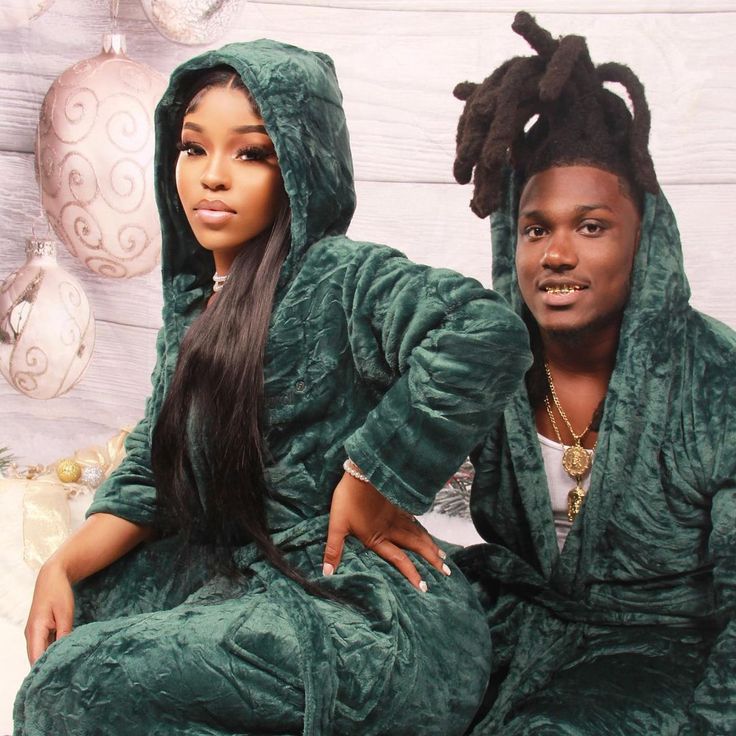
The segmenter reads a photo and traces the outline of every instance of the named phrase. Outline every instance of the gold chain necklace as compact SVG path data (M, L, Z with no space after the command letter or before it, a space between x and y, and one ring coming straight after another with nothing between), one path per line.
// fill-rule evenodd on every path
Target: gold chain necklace
M581 482L592 466L592 453L582 446L582 440L589 431L591 426L592 420L581 434L576 434L557 396L549 366L545 361L544 365L551 396L556 408L567 427L573 439L573 445L566 446L562 439L561 434L557 425L548 396L544 398L545 407L554 431L560 444L564 447L562 463L564 469L575 481L575 487L569 491L567 505L567 518L571 523L580 511L587 491L582 487Z

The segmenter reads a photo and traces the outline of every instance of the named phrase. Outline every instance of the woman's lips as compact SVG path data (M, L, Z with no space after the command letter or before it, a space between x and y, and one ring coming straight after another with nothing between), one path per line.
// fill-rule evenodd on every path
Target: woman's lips
M195 217L204 224L213 227L222 226L226 224L235 216L235 212L224 210L219 210L203 208L197 208L195 211Z

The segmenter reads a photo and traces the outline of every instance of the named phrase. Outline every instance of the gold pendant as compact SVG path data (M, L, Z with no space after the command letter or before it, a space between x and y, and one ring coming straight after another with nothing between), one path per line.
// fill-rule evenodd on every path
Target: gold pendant
M579 476L576 480L576 486L568 493L567 512L568 521L573 522L581 509L586 495L586 491L580 484Z
M579 444L575 444L565 448L563 455L562 463L565 470L572 478L583 478L589 469L591 464L590 453ZM579 487L579 480L577 484Z

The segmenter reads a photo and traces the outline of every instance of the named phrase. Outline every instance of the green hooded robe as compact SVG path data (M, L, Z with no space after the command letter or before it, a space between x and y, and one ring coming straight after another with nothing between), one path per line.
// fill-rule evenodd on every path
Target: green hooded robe
M493 669L482 720L472 732L476 736L550 734L576 736L683 736L736 734L736 403L732 390L736 371L736 340L733 330L691 308L676 221L663 194L646 196L641 235L613 373L609 384L587 499L559 553L544 467L532 409L525 388L521 388L474 457L476 476L470 499L474 524L488 544L464 549L455 560L475 583L488 616L494 650ZM521 315L523 304L515 276L516 195L510 186L506 206L492 218L494 286Z
M15 705L15 736L295 734L437 734L463 734L488 682L491 641L473 590L456 569L449 579L414 557L430 593L417 592L396 569L350 537L336 575L320 578L332 491L342 475L342 462L348 454L388 499L413 514L425 512L438 490L498 416L529 365L528 339L521 320L493 293L457 273L416 265L388 247L350 241L344 234L354 210L352 167L341 96L330 58L262 39L205 53L177 69L157 110L156 188L163 233L164 324L157 341L158 358L145 417L128 438L126 460L98 491L89 513L106 512L142 524L153 524L156 497L150 463L151 434L175 365L182 334L201 310L211 288L212 257L195 242L177 196L174 178L183 90L194 72L223 63L235 68L257 102L276 150L292 212L292 244L277 287L264 368L267 417L265 436L268 449L268 522L274 540L302 574L357 603L350 606L311 596L263 561L253 544L237 550L236 563L254 574L236 582L210 574L192 548L182 559L177 537L146 544L77 587L76 630L47 649L24 682ZM198 493L207 502L206 446L189 432Z

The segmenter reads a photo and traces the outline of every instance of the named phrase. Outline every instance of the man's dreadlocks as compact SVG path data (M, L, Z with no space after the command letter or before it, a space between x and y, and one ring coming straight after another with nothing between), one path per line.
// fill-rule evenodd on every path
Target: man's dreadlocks
M500 203L505 172L509 164L524 181L535 173L557 165L584 164L595 165L623 178L632 189L631 196L638 202L643 191L658 192L658 184L648 146L650 114L641 82L628 67L618 63L592 64L584 37L569 35L556 40L526 12L518 12L511 28L524 38L536 52L538 56L510 58L480 84L465 82L457 85L453 94L466 103L458 125L454 176L461 185L469 182L474 169L474 192L470 208L480 217L487 217ZM617 82L625 87L633 107L633 118L622 98L604 87L603 82ZM534 115L539 117L528 127Z

